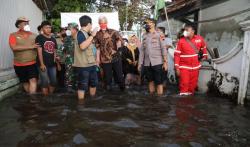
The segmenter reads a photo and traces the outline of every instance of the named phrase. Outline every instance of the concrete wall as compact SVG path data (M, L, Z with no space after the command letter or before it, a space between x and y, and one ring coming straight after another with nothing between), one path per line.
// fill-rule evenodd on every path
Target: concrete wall
M169 23L172 36L173 39L176 40L178 32L180 31L184 24L185 23L178 21L180 20L172 19L173 18L169 19ZM164 21L162 21L157 24L157 27L165 27L166 32L169 33L169 30L168 25L166 20Z
M235 46L238 41L242 41L243 39L243 32L240 28L239 23L246 20L250 18L250 0L230 0L223 3L210 7L201 10L200 12L199 21L201 21L199 28L199 31L202 36L204 36L208 44L208 47L213 48L218 48L221 56L226 54L228 52ZM235 14L234 16L223 18L221 17L232 15L230 14ZM237 14L235 13L241 13L239 14L235 15ZM243 12L241 11L246 10ZM220 18L218 19L215 18Z
M0 6L0 21L1 19L0 26L0 79L0 99L9 93L4 92L4 90L15 85L18 81L15 78L15 74L13 68L13 54L9 46L8 42L9 34L12 32L18 31L17 30L14 24L15 24L16 19L21 16L24 16L31 20L30 23L32 32L37 32L37 27L41 22L43 18L43 14L41 10L35 5L32 0L3 0Z

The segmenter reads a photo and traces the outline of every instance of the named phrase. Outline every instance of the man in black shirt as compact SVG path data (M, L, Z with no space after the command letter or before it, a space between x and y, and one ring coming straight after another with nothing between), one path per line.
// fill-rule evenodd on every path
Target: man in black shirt
M41 25L41 28L43 32L44 33L38 36L37 35L36 41L41 47L38 48L38 63L40 76L41 84L42 91L44 95L48 95L49 93L53 93L56 85L57 84L56 73L56 52L57 46L56 39L51 36L51 30L52 28L50 22L46 21L43 21Z

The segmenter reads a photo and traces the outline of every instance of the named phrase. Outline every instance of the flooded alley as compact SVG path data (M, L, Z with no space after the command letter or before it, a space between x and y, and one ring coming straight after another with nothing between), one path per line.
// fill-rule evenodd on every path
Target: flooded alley
M75 94L69 94L57 93L46 98L39 95L33 96L25 95L20 92L13 96L4 100L0 104L0 139L0 147L7 147L16 146L21 147L51 147L73 147L77 146L96 147L187 147L224 146L247 147L250 143L250 111L249 107L238 106L229 100L205 95L198 95L194 97L177 97L176 92L172 90L162 97L152 97L147 94L145 89L136 87L123 93L119 91L107 92L99 92L97 98L88 98L83 102L78 102Z

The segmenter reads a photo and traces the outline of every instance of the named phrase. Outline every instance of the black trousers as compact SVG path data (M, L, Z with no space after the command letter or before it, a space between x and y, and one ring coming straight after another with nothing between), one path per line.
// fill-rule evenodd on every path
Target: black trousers
M57 74L58 84L60 88L65 88L65 73L66 69L65 68L65 64L60 64L61 66L61 71L58 71L57 69Z
M119 84L120 88L124 88L125 86L124 77L123 75L122 62L120 59L119 61L112 63L106 63L102 64L103 69L104 73L104 76L105 82L107 86L111 86L112 84L112 79L114 75L114 79L117 84Z

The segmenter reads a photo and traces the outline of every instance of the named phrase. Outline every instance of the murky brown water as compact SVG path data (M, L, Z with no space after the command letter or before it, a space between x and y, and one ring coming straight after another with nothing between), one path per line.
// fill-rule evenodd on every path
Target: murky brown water
M12 97L5 100L0 103L0 147L16 146L23 147L45 147L49 146L58 147L73 147L77 146L96 147L181 147L191 146L196 147L209 146L213 147L220 146L234 146L245 147L250 146L250 109L242 106L237 106L232 102L226 99L211 97L201 96L182 98L175 97L174 90L164 97L153 97L146 94L144 89L138 88L134 88L121 93L117 91L111 92L99 92L97 98L87 99L83 104L79 104L75 95L58 93L45 98L40 95L32 96L26 95L19 93Z

